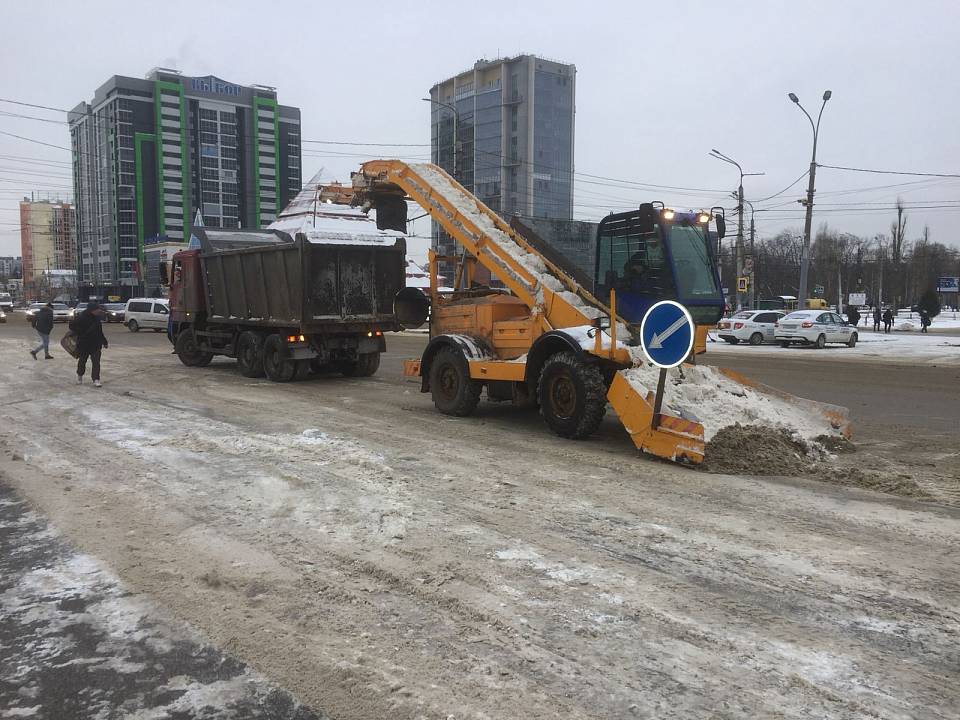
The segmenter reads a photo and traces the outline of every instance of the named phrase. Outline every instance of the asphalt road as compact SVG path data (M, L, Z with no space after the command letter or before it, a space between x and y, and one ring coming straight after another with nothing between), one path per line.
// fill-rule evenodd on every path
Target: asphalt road
M702 360L708 364L729 367L759 381L805 398L841 405L850 409L856 437L863 440L899 443L907 433L912 441L924 438L946 439L960 434L960 366L907 365L877 362L859 364L845 361L839 354L810 352L810 358L778 357L774 364L768 357L752 358L744 351L732 353L711 346ZM427 341L426 334L404 333L387 336L387 352L383 355L378 378L394 384L407 384L414 382L402 377L402 360L419 357ZM130 332L120 324L106 324L105 330L110 341L119 347L171 349L164 333L150 331ZM36 336L29 325L15 315L0 327L0 337L23 338L26 349ZM66 355L56 346L67 326L59 323L54 329L51 342L53 354Z

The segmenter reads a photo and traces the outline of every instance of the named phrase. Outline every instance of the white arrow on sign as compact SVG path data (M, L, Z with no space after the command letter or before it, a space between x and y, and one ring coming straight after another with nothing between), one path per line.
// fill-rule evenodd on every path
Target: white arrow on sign
M650 349L662 349L662 343L687 324L687 318L682 316L660 334L654 333L649 345Z

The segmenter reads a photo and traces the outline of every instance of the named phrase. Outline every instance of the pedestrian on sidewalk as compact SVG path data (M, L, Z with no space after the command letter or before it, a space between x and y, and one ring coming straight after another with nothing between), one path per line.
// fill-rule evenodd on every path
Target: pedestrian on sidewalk
M873 329L875 332L879 332L882 318L881 310L879 306L875 306L873 313Z
M105 311L97 302L90 302L84 311L74 318L70 323L70 328L77 336L78 363L77 368L77 384L81 384L85 373L87 360L91 360L92 365L91 376L94 387L101 387L100 376L101 353L103 349L108 347L108 342L103 332L102 321Z
M886 308L883 313L882 317L884 326L884 333L889 334L891 331L893 323L893 316L892 312L890 308Z
M855 327L859 324L860 318L860 314L856 307L850 307L848 309L847 314L848 324Z
M929 312L924 308L920 309L921 333L928 333L928 328L931 323Z
M36 361L37 355L42 348L45 359L52 359L53 357L49 351L49 343L50 337L54 324L53 305L49 302L36 313L34 320L34 328L39 336L40 342L38 346L29 352Z

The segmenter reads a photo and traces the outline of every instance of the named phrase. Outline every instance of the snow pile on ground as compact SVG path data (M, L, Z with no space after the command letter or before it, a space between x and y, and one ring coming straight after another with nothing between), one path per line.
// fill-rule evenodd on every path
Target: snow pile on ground
M705 440L710 441L721 429L735 425L759 425L772 429L782 429L806 441L812 441L820 435L833 435L837 432L826 417L814 411L742 385L724 375L714 367L700 365L669 369L664 394L664 411L675 416L698 421L703 425ZM620 373L642 397L656 390L660 369L646 362Z

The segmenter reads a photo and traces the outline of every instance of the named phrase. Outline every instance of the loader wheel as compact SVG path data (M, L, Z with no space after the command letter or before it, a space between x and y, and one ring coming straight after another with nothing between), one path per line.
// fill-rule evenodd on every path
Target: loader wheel
M471 380L469 373L469 367L462 353L447 347L439 350L432 360L429 373L430 387L434 404L441 413L457 416L467 416L473 413L480 399L482 384Z
M237 359L238 369L241 375L251 378L258 378L264 376L263 355L263 339L258 333L251 331L246 331L240 334L237 344Z
M209 365L213 358L213 353L205 352L200 349L195 336L191 328L187 328L178 335L175 346L175 351L179 359L185 366L192 367L203 367Z
M374 352L372 353L363 353L358 355L356 361L343 361L337 364L337 368L344 376L351 377L368 377L373 375L377 372L380 362L380 352Z
M275 382L291 382L296 372L296 363L287 356L287 351L282 337L276 333L267 337L264 343L263 358L263 366L266 377Z
M538 396L541 414L549 427L559 436L572 439L580 439L590 436L599 426L606 411L606 387L599 367L570 352L564 351L551 356L543 366L538 383Z
M753 346L758 346L762 344L763 340L763 335L758 332L751 335L749 340L749 344Z

